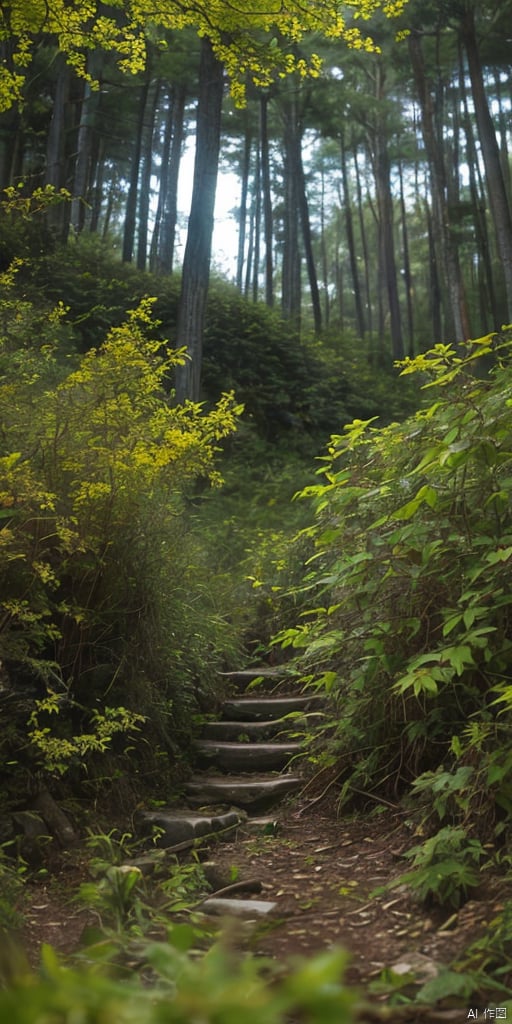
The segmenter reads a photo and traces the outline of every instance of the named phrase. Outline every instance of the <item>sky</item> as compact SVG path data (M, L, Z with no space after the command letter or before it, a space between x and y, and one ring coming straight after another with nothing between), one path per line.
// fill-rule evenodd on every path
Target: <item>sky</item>
M215 225L212 245L213 265L231 279L235 278L236 273L238 238L238 229L233 210L240 203L240 182L235 174L220 170L218 180L215 210ZM178 193L178 202L180 221L178 252L178 262L182 262L184 247L186 239L186 226L190 205L192 189L194 157L194 138L188 144L181 162Z

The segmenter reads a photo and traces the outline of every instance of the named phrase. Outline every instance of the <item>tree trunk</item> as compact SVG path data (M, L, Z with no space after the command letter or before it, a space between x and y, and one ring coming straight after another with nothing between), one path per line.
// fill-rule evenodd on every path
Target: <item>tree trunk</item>
M268 94L262 93L260 99L260 133L261 155L261 180L263 200L264 237L265 245L265 302L269 307L273 307L274 303L273 274L273 223L270 169L268 126Z
M473 3L467 3L460 27L461 36L467 57L476 119L485 169L489 202L496 236L497 246L503 270L508 309L508 320L512 319L512 217L502 170L499 147L486 96L476 32Z
M374 138L375 150L375 175L377 202L379 214L379 231L380 237L379 254L382 262L381 273L385 288L390 318L390 326L392 353L394 359L403 359L404 351L395 256L393 203L390 180L391 175L389 155L389 135L384 115L376 121ZM376 101L382 101L384 94L385 68L380 61L377 67L376 90Z
M145 120L142 144L138 212L137 241L137 268L143 272L146 268L148 249L148 229L151 181L153 165L153 141L155 134L155 125L161 88L161 83L158 79L152 87L150 96L146 105L147 115Z
M505 309L501 316L498 311L489 241L487 218L485 214L484 194L480 187L478 172L478 156L475 142L472 117L469 110L465 85L465 71L461 48L459 48L459 79L461 84L463 115L462 124L465 136L469 184L479 262L479 291L481 318L480 334L487 333L490 328L488 321L490 311L493 327L506 321Z
M507 102L503 97L500 69L496 68L493 71L496 97L498 104L498 119L500 138L500 150L502 170L509 204L512 204L512 188L511 171L509 161L508 130L508 125L509 113L507 107Z
M427 202L425 200L425 211L427 224L428 238L429 266L429 291L430 311L432 327L432 342L437 343L443 337L442 308L443 298L441 285L439 277L439 267L432 213Z
M459 264L458 253L450 222L447 201L447 187L443 153L443 141L437 132L434 110L434 101L426 74L420 36L413 30L408 37L409 51L422 116L421 121L423 138L429 167L432 198L432 222L436 257L444 272L443 301L446 339L438 338L437 340L461 341L470 337L470 330L463 283Z
M168 174L166 180L166 191L163 218L159 242L158 265L159 273L172 273L174 265L174 255L178 212L177 207L178 183L185 131L185 109L187 92L186 87L183 83L177 87L173 101L173 126L169 160Z
M358 215L361 246L363 258L368 329L371 342L373 339L373 326L372 297L370 281L370 265L369 250L364 213L363 195L360 169L357 148L354 152L354 163L356 187ZM371 358L371 346L370 348L370 360Z
M130 168L129 186L126 206L123 238L122 257L123 262L132 262L135 242L138 189L146 106L149 90L149 68L145 80L140 90L138 112L138 117Z
M320 213L320 239L321 257L322 277L324 301L324 321L327 328L330 322L329 272L328 255L326 229L325 191L325 173L322 167L321 174Z
M246 110L244 121L244 140L241 164L241 189L238 230L238 241L236 283L237 288L241 293L243 286L243 274L245 258L249 181L251 161L252 135L250 120Z
M408 329L408 354L412 358L414 354L414 317L412 295L412 276L410 260L409 239L407 225L407 215L404 188L404 179L403 172L402 159L400 156L398 160L398 165L400 192L400 207L402 234L403 256L403 271L406 296L407 323Z
M203 336L209 282L211 249L220 146L221 116L224 77L222 65L215 56L210 41L204 37L201 44L195 164L192 197L182 274L182 283L177 333L177 348L186 348L187 356L184 366L178 368L176 376L176 400L181 403L188 399L195 401L199 400L201 372Z
M283 164L284 217L282 275L282 310L284 317L293 324L298 334L300 333L301 299L300 276L299 223L299 184L297 176L297 164L296 153L298 126L297 97L292 94L283 100L282 108L283 124L283 141L284 145Z
M158 274L160 270L159 261L159 254L163 219L167 195L167 190L171 142L173 129L173 98L171 93L166 100L168 105L165 120L162 147L161 164L158 189L158 198L153 231L151 239L149 261L150 271Z
M360 338L365 338L366 328L358 270L352 211L352 204L346 158L346 148L343 127L340 128L340 152L341 176L343 191L343 207L345 222L346 237L354 294L356 331Z
M311 224L304 168L302 158L302 142L301 135L299 132L296 143L296 151L299 205L303 242L311 296L315 335L320 335L322 328L322 313L315 258L313 250Z
M260 251L261 237L261 215L262 211L261 194L261 154L258 146L255 156L254 185L253 191L254 195L254 221L253 244L253 268L252 291L252 301L257 303L259 296Z
M66 167L67 156L66 149L66 137L69 126L70 93L71 71L62 54L58 54L56 61L58 69L50 124L47 137L46 156L45 184L54 186L57 191L67 185ZM68 204L64 202L58 205L49 207L47 211L47 221L51 229L57 232L62 242L66 240L67 230L69 219L69 209Z

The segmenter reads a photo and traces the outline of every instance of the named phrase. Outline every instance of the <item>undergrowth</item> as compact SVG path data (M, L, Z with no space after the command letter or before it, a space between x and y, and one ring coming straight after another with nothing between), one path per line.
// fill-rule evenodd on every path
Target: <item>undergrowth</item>
M418 374L430 403L403 423L378 429L369 421L355 421L331 439L317 482L298 495L313 504L316 518L304 531L314 549L296 591L297 601L308 602L293 626L282 631L275 642L293 653L305 684L329 696L331 710L311 741L313 767L339 779L339 806L347 806L361 792L396 798L412 788L413 808L425 834L462 829L466 838L455 853L461 876L458 884L445 859L437 857L445 881L432 886L426 878L427 849L416 851L409 880L421 892L455 905L473 883L472 844L492 837L497 844L504 842L512 807L511 706L512 593L509 582L512 559L512 411L511 330L455 348L443 345L401 365L402 375ZM487 376L479 365L490 357L495 365Z

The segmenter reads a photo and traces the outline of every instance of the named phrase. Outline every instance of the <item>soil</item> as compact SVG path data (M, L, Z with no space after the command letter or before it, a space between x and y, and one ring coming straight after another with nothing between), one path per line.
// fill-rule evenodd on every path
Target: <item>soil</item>
M413 899L407 885L382 889L406 871L409 866L402 854L419 841L407 826L403 814L387 812L378 816L340 820L320 815L291 814L280 822L277 835L257 840L245 839L215 849L215 862L220 866L236 865L240 876L262 880L261 899L277 901L276 922L266 933L257 934L256 952L281 960L301 954L307 956L333 946L341 946L350 953L346 980L364 992L385 968L412 960L419 980L423 971L427 980L430 965L448 966L473 942L485 933L491 920L503 907L504 900L512 895L500 877L488 878L458 912L436 908L427 911Z
M426 980L434 965L448 965L488 928L489 924L512 893L501 877L488 877L459 911L426 910L415 902L405 885L379 891L407 869L402 854L418 841L402 812L386 807L383 813L336 820L334 815L303 809L279 811L275 835L248 836L241 833L234 841L220 843L208 851L220 883L251 880L261 883L261 892L251 898L275 901L277 906L270 920L257 927L249 941L251 952L282 963L297 956L308 956L336 945L344 948L350 954L346 980L366 995L384 968L414 960L418 981ZM64 866L50 879L25 886L22 939L30 962L37 964L41 942L48 943L65 955L77 949L84 926L95 922L94 914L83 910L70 898L87 874L86 864L75 857L72 865ZM386 997L375 994L372 1002Z

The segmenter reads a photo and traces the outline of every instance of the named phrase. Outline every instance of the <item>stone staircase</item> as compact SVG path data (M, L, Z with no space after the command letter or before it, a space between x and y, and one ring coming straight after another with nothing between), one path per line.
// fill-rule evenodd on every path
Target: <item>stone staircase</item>
M150 833L156 825L160 832L159 845L170 847L191 845L202 837L228 834L250 821L252 816L269 810L285 797L296 793L304 783L295 761L304 750L302 742L289 736L304 727L306 715L314 714L319 704L319 698L289 692L293 685L284 668L257 667L222 674L231 692L222 703L219 717L205 724L201 738L196 741L196 771L185 785L184 795L187 806L183 808L140 812L136 820L140 831Z

